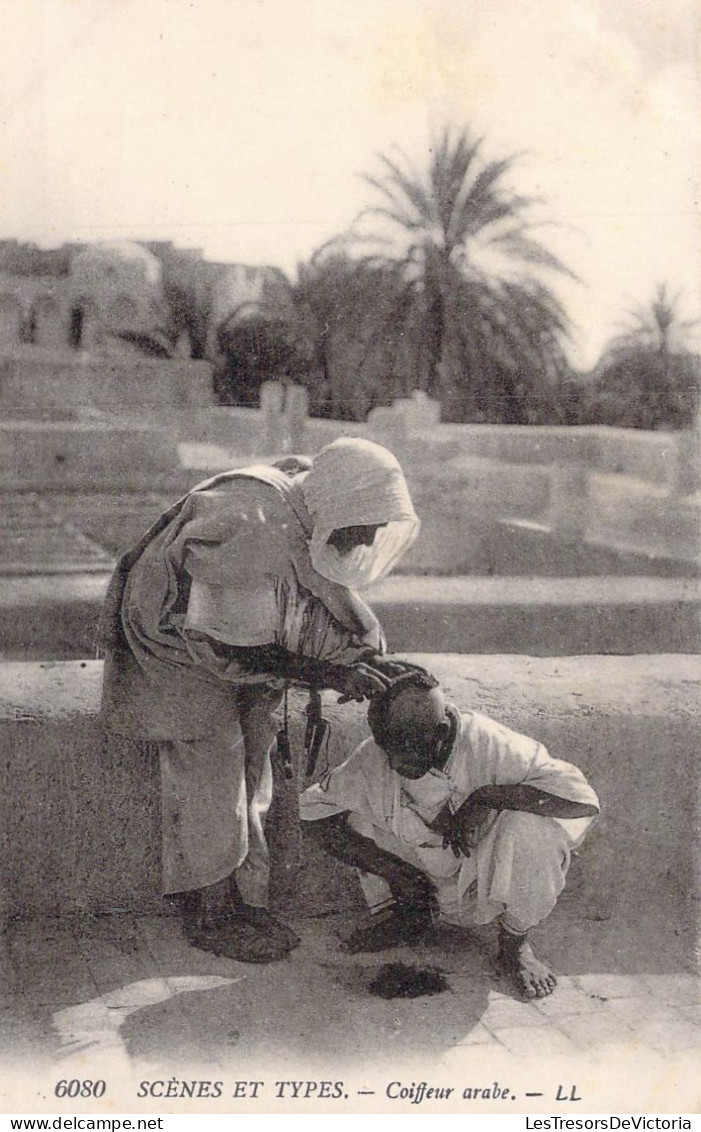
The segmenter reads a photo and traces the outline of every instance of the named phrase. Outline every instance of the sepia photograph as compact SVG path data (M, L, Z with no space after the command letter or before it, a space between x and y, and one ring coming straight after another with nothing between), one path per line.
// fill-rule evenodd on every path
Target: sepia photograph
M0 682L0 1113L61 1116L50 1128L167 1128L167 1117L264 1114L519 1115L523 1127L560 1128L585 1114L629 1114L642 1127L688 1128L699 1109L699 741L701 737L701 292L699 7L691 0L0 0Z

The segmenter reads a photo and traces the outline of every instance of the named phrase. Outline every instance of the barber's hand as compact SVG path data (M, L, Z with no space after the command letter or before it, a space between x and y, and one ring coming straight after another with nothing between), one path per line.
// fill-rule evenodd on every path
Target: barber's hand
M372 658L368 658L368 662L380 673L388 678L390 682L410 672L419 672L427 674L427 670L420 666L392 655L382 655L376 654Z
M376 668L373 663L360 661L348 666L338 666L337 676L334 680L333 687L342 693L338 703L346 703L352 700L361 701L384 691L391 684L391 679Z

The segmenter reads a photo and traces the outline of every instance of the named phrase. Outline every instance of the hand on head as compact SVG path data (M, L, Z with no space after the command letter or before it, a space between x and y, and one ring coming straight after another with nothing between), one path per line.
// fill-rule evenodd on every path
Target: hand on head
M340 669L338 678L332 686L343 693L338 702L342 704L351 700L377 697L395 687L398 683L413 679L417 673L423 674L418 679L434 680L424 669L390 655L375 654L366 656L361 660Z

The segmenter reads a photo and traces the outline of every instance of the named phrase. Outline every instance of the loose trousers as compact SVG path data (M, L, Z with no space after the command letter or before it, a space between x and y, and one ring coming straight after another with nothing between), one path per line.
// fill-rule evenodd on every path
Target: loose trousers
M270 865L264 825L272 798L273 782L271 756L277 727L272 713L281 698L278 691L253 685L240 694L239 722L192 741L171 740L158 742L161 777L163 891L172 893L207 887L235 873L238 888L245 902L258 906L267 905Z

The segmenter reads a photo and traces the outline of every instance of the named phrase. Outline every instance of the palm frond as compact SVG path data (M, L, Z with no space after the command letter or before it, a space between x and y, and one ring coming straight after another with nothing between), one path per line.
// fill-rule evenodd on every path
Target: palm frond
M379 156L377 169L363 179L375 195L345 234L327 242L312 260L321 269L328 265L329 277L310 278L307 289L322 288L322 301L316 303L318 327L325 327L325 365L338 347L346 361L337 371L335 403L342 403L353 383L378 383L378 373L403 373L402 389L414 379L421 387L450 396L456 419L490 419L527 420L529 397L543 407L552 386L568 369L564 345L571 328L564 306L546 283L548 273L577 278L541 238L546 225L539 213L540 198L516 192L510 183L517 156L485 161L482 140L467 130L442 130L430 151L426 168L419 173L401 149Z
M456 214L455 233L454 238L456 242L465 242L477 234L490 239L494 238L488 230L504 222L512 222L529 204L528 198L513 198L509 199L496 197L492 199L477 201L468 196L462 203L460 209Z
M494 188L503 178L513 165L513 158L508 157L497 161L491 161L479 172L470 188L469 197L476 203L490 199L493 195Z
M494 237L493 243L523 262L540 266L567 276L574 280L578 278L560 259L551 252L539 241L527 236L511 232L507 232L500 236Z
M429 179L436 201L437 212L446 243L449 241L457 204L464 192L471 168L482 145L481 139L471 140L466 132L461 133L451 149L449 133L445 131L431 163Z
M400 165L385 155L383 155L380 160L387 170L384 178L378 181L378 187L389 196L396 198L397 188L410 201L420 215L430 217L432 209L432 202L430 196L423 187L418 177L412 178L412 174L402 169Z
M367 217L372 216L382 217L398 224L399 226L409 230L416 230L424 227L422 222L410 216L409 214L398 209L396 211L391 208L379 206L372 206L364 209L357 215L355 223L358 223Z

